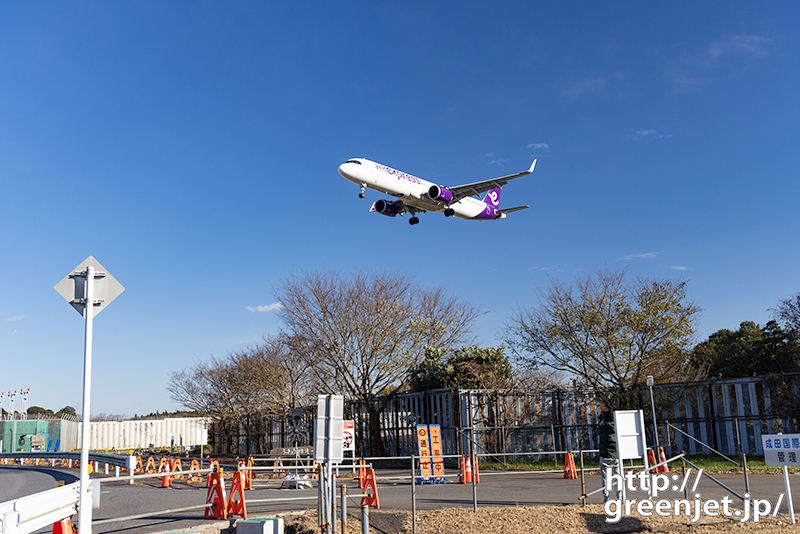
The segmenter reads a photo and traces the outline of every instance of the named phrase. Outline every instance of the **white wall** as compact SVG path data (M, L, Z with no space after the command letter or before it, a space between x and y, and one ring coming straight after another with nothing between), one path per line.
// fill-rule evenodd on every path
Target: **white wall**
M95 422L90 423L89 436L90 450L117 449L128 449L145 448L150 446L159 447L170 447L173 436L176 447L181 445L181 437L183 446L207 444L207 429L210 422L209 418L174 418L170 419L130 421Z

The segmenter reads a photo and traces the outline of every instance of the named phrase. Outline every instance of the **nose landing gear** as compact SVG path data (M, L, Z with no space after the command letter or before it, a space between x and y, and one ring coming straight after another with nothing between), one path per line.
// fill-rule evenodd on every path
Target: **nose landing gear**
M360 197L358 198L365 198L365 194L366 184L362 183L361 186L361 191L358 196Z

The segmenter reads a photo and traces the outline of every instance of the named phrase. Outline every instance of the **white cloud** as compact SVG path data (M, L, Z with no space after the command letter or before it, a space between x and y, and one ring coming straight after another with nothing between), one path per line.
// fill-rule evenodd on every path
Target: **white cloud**
M529 144L526 148L535 150L542 149L548 149L550 148L548 144L546 143L534 143L533 144Z
M670 269L681 271L683 271L694 270L692 269L687 267L679 266L670 266Z
M283 305L279 302L263 306L251 307L249 306L245 308L251 312L268 312L283 309Z
M658 252L647 252L649 253L644 253L627 255L622 257L622 260L645 259L653 259L658 257Z
M20 321L24 319L25 316L23 315L16 315L18 316L11 317L4 320L4 322Z
M650 137L654 139L671 138L673 134L659 134L659 132L655 130L639 130L635 132L638 136L646 137Z
M713 43L708 47L707 53L709 61L712 62L730 57L736 57L748 60L754 60L759 59L767 55L767 44L770 40L769 38L753 35L736 35L726 40Z
M10 334L10 335L14 335L18 334L18 329L14 329Z

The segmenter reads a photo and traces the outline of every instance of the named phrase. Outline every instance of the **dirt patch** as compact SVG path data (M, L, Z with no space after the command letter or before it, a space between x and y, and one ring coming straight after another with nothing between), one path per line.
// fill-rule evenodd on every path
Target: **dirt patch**
M787 515L780 515L776 518L764 518L758 523L749 522L743 523L724 518L705 517L693 524L687 517L624 517L617 523L608 523L602 505L571 505L563 506L510 507L481 508L474 514L472 509L452 508L417 512L417 534L626 534L643 533L666 534L718 534L730 532L737 534L762 533L800 533L800 526L791 526ZM409 534L413 531L411 513L405 511L370 510L370 534ZM275 514L284 518L285 534L319 534L316 509L301 513ZM361 534L360 515L348 514L347 534ZM203 534L235 534L235 529L209 527L201 530Z

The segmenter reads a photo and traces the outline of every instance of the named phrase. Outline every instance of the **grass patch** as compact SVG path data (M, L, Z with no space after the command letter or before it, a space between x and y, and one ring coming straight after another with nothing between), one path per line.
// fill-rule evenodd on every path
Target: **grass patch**
M564 468L563 457L559 457L557 464L552 459L533 461L529 460L509 461L504 464L494 459L490 461L481 461L479 469L486 470L511 471L546 471ZM689 461L711 474L732 474L743 473L743 468L734 464L723 458L715 455L709 456L694 455L686 457ZM782 474L782 468L775 466L766 466L763 457L747 457L748 473L753 474ZM588 469L599 469L599 461L597 457L592 458L584 455L584 467ZM679 460L672 463L670 469L673 470L682 468ZM788 468L791 474L800 473L800 466ZM576 468L580 469L580 460L577 454L574 454ZM733 457L737 462L742 463L739 457ZM626 467L630 465L629 461L625 461ZM634 462L635 465L641 462ZM686 463L687 468L691 467Z

